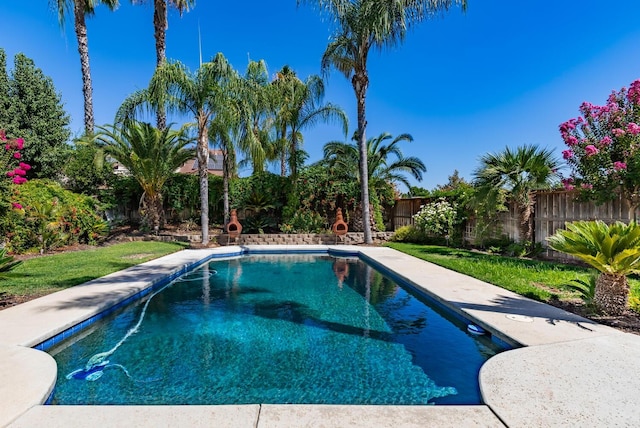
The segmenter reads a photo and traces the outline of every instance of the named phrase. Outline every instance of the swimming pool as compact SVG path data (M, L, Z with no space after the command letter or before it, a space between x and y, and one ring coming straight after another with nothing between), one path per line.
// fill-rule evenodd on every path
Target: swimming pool
M443 308L426 306L427 299L411 290L404 289L360 260L325 256L261 255L212 261L132 305L115 313L49 351L58 363L58 380L53 397L53 404L234 404L257 403L362 404L476 404L481 403L476 374L484 361L505 347L488 337L476 337L467 332L465 322L450 315Z

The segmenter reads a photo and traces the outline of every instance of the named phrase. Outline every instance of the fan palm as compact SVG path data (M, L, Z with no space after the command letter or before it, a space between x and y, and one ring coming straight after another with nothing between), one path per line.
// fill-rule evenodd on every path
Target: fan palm
M103 148L105 154L115 159L128 169L130 173L140 185L143 191L141 210L148 224L157 232L160 226L160 220L162 216L162 189L165 183L174 173L177 168L193 157L193 150L186 147L194 142L188 135L186 125L176 132L168 128L160 130L147 123L142 123L134 121L128 121L121 125L100 127L95 139L98 144Z
M94 117L93 106L92 85L88 45L87 29L85 20L86 16L93 16L96 8L99 4L105 4L110 10L114 10L119 4L118 0L49 0L57 11L60 25L63 26L64 22L68 13L72 10L74 19L74 27L78 44L78 50L80 58L83 85L85 134L90 135L94 133Z
M621 222L610 225L598 220L596 221L580 221L566 224L566 229L557 231L555 235L548 238L550 248L575 256L598 270L600 274L596 280L594 300L597 309L611 315L618 315L624 312L627 306L629 290L627 275L634 273L640 273L640 227L635 221L627 225Z
M500 192L506 191L518 210L520 241L525 242L530 242L532 238L532 228L531 221L535 199L534 191L539 189L550 188L555 182L558 177L559 162L553 155L553 151L539 148L535 145L525 145L513 150L508 147L500 153L489 153L480 158L481 165L474 173L474 180L478 190L478 197L482 200L498 200Z
M439 11L446 10L456 3L466 8L467 0L439 0L417 1L408 0L390 1L368 0L298 0L298 4L304 1L314 3L330 14L336 28L322 57L321 66L326 73L332 66L351 81L357 101L357 129L356 134L358 143L360 164L359 170L362 202L362 217L364 225L364 239L367 244L372 243L369 206L369 192L367 168L366 125L366 95L369 84L367 61L369 53L372 48L380 49L401 44L409 27L434 15Z
M209 62L202 64L196 72L192 73L182 64L178 62L168 62L157 68L151 80L149 87L133 94L125 100L116 115L116 122L125 122L148 109L156 112L161 108L167 107L169 111L193 114L198 135L196 149L198 164L198 169L201 205L201 222L202 244L207 245L209 241L208 178L209 144L208 132L211 119L216 115L217 110L220 106L220 100L224 98L227 87L235 82L236 73L223 55L219 53Z
M402 134L396 137L388 144L383 144L393 136L388 133L382 133L377 137L367 140L367 152L368 164L367 175L369 179L371 189L376 189L386 183L402 183L409 188L410 184L405 174L409 174L418 181L422 181L422 174L427 171L424 164L418 157L404 157L399 146L402 141L413 142L413 137L409 134ZM357 145L340 142L331 142L324 145L324 157L331 167L354 179L359 179L358 168L359 151ZM390 155L394 156L395 160L391 159Z

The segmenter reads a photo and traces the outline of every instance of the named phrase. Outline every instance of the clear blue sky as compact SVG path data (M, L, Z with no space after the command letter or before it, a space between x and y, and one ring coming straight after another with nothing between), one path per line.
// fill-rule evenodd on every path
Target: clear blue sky
M404 154L422 158L428 170L420 186L430 189L445 182L456 168L464 178L470 179L481 155L502 150L507 145L535 144L554 149L559 158L563 146L558 130L559 123L578 115L578 107L583 100L603 105L609 93L640 77L640 0L522 0L518 1L470 0L466 14L455 8L442 17L422 23L409 33L404 45L381 53L371 52L369 64L370 84L367 100L368 138L384 132L413 134L415 141L402 147ZM167 58L185 62L192 70L198 67L198 24L201 32L204 61L221 51L240 72L245 70L248 58L266 60L271 75L288 63L301 78L320 73L320 60L330 34L329 25L310 5L297 7L295 0L229 2L198 0L194 9L180 18L176 11L170 12L167 39ZM155 65L151 0L143 5L132 6L126 1L113 14L102 5L88 22L88 31L96 124L109 124L122 100L133 91L146 87ZM45 74L51 77L72 120L71 129L75 136L83 130L81 75L73 23L69 18L63 31L47 0L0 1L1 26L0 45L7 52L9 69L13 68L13 56L20 51L35 61ZM356 128L355 99L351 85L340 73L330 73L325 100L340 105L349 114L351 132ZM321 159L324 142L343 139L337 126L321 126L305 136L304 148L314 161Z

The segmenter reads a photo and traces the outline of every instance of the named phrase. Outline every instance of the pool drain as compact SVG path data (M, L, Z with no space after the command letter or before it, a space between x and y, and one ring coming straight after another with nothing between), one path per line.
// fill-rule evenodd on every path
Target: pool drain
M507 314L506 317L507 318L514 321L529 323L533 322L535 320L531 317L522 315L511 314Z

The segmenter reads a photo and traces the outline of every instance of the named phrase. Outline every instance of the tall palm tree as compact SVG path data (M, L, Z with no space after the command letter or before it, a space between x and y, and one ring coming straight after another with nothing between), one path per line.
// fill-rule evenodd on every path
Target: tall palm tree
M161 108L165 107L170 111L193 114L197 131L197 142L196 146L201 204L201 219L202 245L208 245L209 241L208 225L209 221L208 182L209 138L208 134L210 122L220 106L220 100L224 99L226 87L237 80L234 77L236 73L223 55L219 53L209 62L202 64L196 72L192 73L182 64L178 62L169 62L157 68L151 80L149 87L133 94L125 100L116 115L116 122L124 122L147 110L156 112Z
M409 134L402 134L396 137L388 144L383 144L393 137L388 133L383 133L378 136L367 141L367 152L368 164L367 175L371 189L376 189L384 183L402 183L409 188L410 184L405 174L409 174L418 181L422 181L422 174L427 171L424 164L418 157L404 157L399 145L403 141L411 142L414 138ZM359 157L359 150L358 145L340 142L329 142L323 148L325 161L332 167L355 179L359 179L358 161ZM391 159L390 155L394 156L395 160Z
M518 211L520 242L530 242L532 238L532 229L531 218L535 201L534 190L549 188L554 185L559 177L557 171L560 165L559 161L553 156L553 150L542 149L534 145L525 145L513 150L508 147L500 153L489 153L480 158L481 165L474 173L474 183L478 189L478 197L482 200L497 200L499 192L506 192L508 196L516 205Z
M92 84L89 58L87 28L85 20L86 16L93 16L96 8L99 4L105 4L110 10L114 10L119 4L119 0L49 0L57 10L60 25L64 27L64 22L68 13L73 10L74 27L78 44L78 50L80 58L83 86L85 135L91 135L94 131L94 118L93 105Z
M141 202L141 210L144 217L156 233L159 229L162 215L162 189L165 183L184 162L193 157L193 150L186 147L194 141L188 137L186 125L177 131L166 128L162 130L157 129L147 123L142 123L128 120L125 124L100 127L95 139L102 148L105 154L112 157L125 166L140 185L143 191L143 196Z
M276 140L283 143L280 148L281 162L281 175L286 175L286 164L288 163L290 174L296 177L300 159L299 153L299 146L302 142L302 130L311 127L322 121L326 123L335 121L342 125L343 132L346 136L348 128L348 120L346 114L341 108L330 103L322 105L322 100L325 92L324 83L320 77L315 75L309 76L303 83L292 69L285 65L276 75L272 85L275 90L276 126L277 136Z
M156 67L159 67L166 62L166 31L168 28L168 8L172 7L178 10L181 16L183 12L187 11L195 5L195 0L153 0L154 8L153 24L154 26L154 35L156 51ZM166 115L164 109L159 109L156 114L157 116L157 127L162 130L166 125ZM132 0L132 3L142 3L146 0Z
M246 118L251 117L251 112L250 107L245 98L242 97L237 85L233 84L228 87L225 93L225 99L221 101L220 106L214 119L210 122L209 135L211 141L222 151L223 161L223 213L225 226L229 221L230 215L229 188L231 179L237 176L236 147L240 147L244 134L245 129L244 124L250 121Z
M640 274L640 226L634 222L627 225L621 222L610 225L598 220L596 221L579 221L566 224L567 230L559 230L548 239L551 248L577 257L597 269L601 273L596 280L594 296L594 302L598 310L611 315L620 315L626 310L628 301L629 287L627 276L632 273Z
M243 115L243 130L242 137L239 143L239 149L247 156L241 163L242 165L251 164L254 173L264 171L267 162L275 160L277 156L276 143L273 139L275 122L274 117L274 96L269 84L269 77L266 64L263 60L260 61L250 61L244 75L239 81L238 96L242 99L247 114Z
M440 11L447 10L454 4L460 4L465 10L467 0L404 0L390 1L368 0L298 0L298 3L305 2L315 3L323 10L330 14L337 27L322 57L321 65L324 72L333 67L350 79L355 93L357 105L357 137L360 159L360 179L365 243L372 243L369 207L369 193L367 173L366 131L366 107L365 102L369 81L367 63L369 53L371 49L397 46L403 42L408 28L432 16Z

